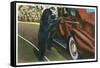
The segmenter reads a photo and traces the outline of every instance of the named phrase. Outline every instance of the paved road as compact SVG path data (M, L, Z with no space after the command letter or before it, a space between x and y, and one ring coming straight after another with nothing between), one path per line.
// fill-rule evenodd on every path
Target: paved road
M37 55L36 57L34 50L36 49L28 43L20 37L18 37L18 61L19 63L23 63L24 61L24 63L31 62L37 62L38 60Z
M38 39L37 41L38 35L37 37L38 34L39 24L33 23L35 24L31 24L21 23L19 21L18 28L18 34L21 36L18 37L19 41L19 53L18 51L19 55L19 62L37 62L38 60L36 53L37 53L36 50L37 49L30 44L34 44L37 48L37 43ZM67 56L67 51L65 55L62 51L61 49L60 51L60 47L58 47L55 43L54 46L55 44L54 48L53 46L51 50L46 50L46 55L45 60L48 61L46 60L51 61L67 60L70 59L69 56L68 54ZM28 39L29 42L27 42Z

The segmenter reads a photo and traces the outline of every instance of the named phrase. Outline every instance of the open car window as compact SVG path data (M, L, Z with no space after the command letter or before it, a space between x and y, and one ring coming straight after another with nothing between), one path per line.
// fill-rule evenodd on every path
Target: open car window
M68 14L68 11L65 7L64 10L64 14Z

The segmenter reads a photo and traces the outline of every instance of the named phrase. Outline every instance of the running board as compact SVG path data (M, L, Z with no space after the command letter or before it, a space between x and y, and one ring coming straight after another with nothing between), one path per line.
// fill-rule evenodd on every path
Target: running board
M66 48L66 44L65 43L63 44L58 41L59 40L53 39L53 41L59 45L64 48Z

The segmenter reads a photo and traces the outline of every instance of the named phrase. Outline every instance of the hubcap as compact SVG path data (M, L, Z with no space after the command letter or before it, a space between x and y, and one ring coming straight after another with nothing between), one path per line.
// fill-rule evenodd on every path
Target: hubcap
M75 41L73 37L70 37L69 42L69 48L70 54L73 60L74 58L74 60L78 59L78 54L76 45Z

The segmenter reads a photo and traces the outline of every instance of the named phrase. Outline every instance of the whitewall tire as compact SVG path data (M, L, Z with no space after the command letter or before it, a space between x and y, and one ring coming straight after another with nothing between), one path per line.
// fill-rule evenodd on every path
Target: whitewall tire
M79 57L79 56L76 43L74 38L71 36L69 39L69 44L68 42L69 47L69 51L70 55L73 60L77 60Z

